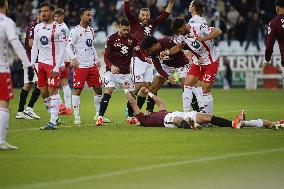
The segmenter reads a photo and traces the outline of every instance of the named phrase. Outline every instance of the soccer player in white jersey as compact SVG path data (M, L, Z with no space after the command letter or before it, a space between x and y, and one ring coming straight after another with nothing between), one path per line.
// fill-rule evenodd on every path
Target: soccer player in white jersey
M60 97L58 93L59 79L59 70L61 65L64 61L66 48L67 36L66 29L57 23L53 21L53 12L55 9L53 5L49 3L40 3L40 14L42 22L35 27L35 34L32 49L31 62L33 66L38 58L38 87L40 88L42 97L43 97L45 104L51 115L50 122L46 125L40 128L44 130L56 129L58 124L58 115L60 103Z
M96 115L98 116L100 108L100 104L102 97L102 90L100 78L99 68L100 62L96 50L94 46L94 30L90 26L93 15L91 9L87 8L82 8L80 11L80 24L73 29L71 31L68 39L67 50L68 55L71 57L71 62L74 68L74 80L73 85L74 91L72 97L74 115L75 117L74 124L77 125L81 123L80 118L80 99L81 91L83 90L85 82L87 82L88 86L93 88L95 92L94 95L94 101L96 109ZM106 118L104 122L109 122Z
M162 57L170 55L175 54L180 51L185 47L189 48L193 54L193 60L188 75L190 76L185 79L185 83L183 97L183 105L185 110L189 111L192 98L192 94L193 88L197 81L200 80L202 81L203 96L204 110L207 113L213 113L213 98L211 93L211 89L215 79L218 70L219 64L219 55L218 50L215 45L213 40L222 34L221 30L217 28L209 27L205 24L201 24L197 23L193 24L186 24L184 18L175 18L172 24L172 28L179 36L180 44L177 45L168 50L160 53Z
M60 83L62 87L64 95L64 104L61 103L59 111L60 116L61 115L72 115L71 104L71 90L69 85L68 82L69 74L70 58L67 53L64 60L64 64L60 69L60 73L59 77L60 79ZM69 36L69 30L67 26L64 22L64 10L60 8L59 8L54 11L54 21L55 21L59 24L66 29L67 36Z
M0 0L0 43L1 47L0 54L0 109L0 150L14 150L18 147L13 146L6 142L6 136L9 123L9 102L13 97L13 88L8 59L8 43L10 43L18 57L20 58L26 68L27 66L28 73L28 77L29 81L33 80L34 73L29 60L26 54L25 50L20 41L16 32L16 28L15 24L11 19L6 16L8 8L8 0Z

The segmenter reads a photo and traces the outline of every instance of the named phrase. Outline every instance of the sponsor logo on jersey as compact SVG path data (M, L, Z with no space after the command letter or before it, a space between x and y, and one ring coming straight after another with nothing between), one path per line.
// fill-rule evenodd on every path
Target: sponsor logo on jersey
M92 47L93 42L92 39L88 39L86 40L86 44L88 47Z
M40 39L41 44L43 45L47 45L48 43L48 38L46 36L42 36Z

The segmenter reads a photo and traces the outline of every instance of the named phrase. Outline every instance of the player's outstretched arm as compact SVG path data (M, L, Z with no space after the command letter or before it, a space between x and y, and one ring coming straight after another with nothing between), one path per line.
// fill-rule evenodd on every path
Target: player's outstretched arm
M141 114L141 111L138 106L136 101L132 95L130 93L127 87L128 86L124 86L124 89L126 97L132 108L135 114L138 115L140 112Z
M168 3L167 8L166 6L165 12L169 13L169 15L172 11L175 1L176 0L169 0Z
M179 53L185 46L184 44L178 44L174 46L170 49L160 52L160 57L161 59L166 58L169 56Z
M131 13L129 0L124 0L124 8L125 14L128 20L131 22L134 20L135 20L135 16Z
M152 98L159 107L159 109L160 111L165 110L166 110L166 106L164 101L160 98L149 91L150 90L145 87L143 87L139 90L141 90L141 92L146 93Z

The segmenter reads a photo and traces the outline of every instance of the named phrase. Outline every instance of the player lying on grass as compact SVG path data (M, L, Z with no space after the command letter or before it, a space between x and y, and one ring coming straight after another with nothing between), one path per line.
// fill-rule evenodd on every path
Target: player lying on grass
M222 127L232 127L238 129L242 127L243 123L244 115L244 111L241 111L235 120L231 121L223 118L214 116L210 114L195 112L197 111L185 112L177 112L179 111L172 112L168 112L166 109L165 103L162 99L150 92L148 88L142 87L140 92L146 93L152 98L159 107L159 111L150 113L146 115L140 110L135 99L133 98L128 89L126 85L125 88L124 90L127 98L134 111L135 114L141 125L147 127L159 127L176 128L193 129L200 128L199 124L210 123L217 126Z
M260 128L264 127L263 128L279 130L284 129L284 120L275 121L271 121L262 119L258 119L256 120L252 120L244 121L244 122L243 126L246 127L255 127Z

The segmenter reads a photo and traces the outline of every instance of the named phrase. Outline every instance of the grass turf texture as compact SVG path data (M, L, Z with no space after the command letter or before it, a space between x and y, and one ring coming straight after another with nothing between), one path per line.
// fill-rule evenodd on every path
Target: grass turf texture
M247 188L254 189L283 188L284 164L284 131L278 131L265 129L247 128L239 130L234 130L230 128L204 128L199 131L159 128L146 128L126 125L124 111L126 100L122 91L115 92L110 101L106 116L113 122L109 125L97 128L93 120L94 112L92 91L84 91L81 98L81 116L82 126L74 128L73 123L73 116L60 116L63 122L62 127L55 131L40 131L38 128L49 121L49 117L42 104L42 99L36 104L35 111L43 118L39 120L16 120L15 116L18 102L19 90L15 90L15 98L11 103L10 126L8 136L8 141L20 147L18 151L0 152L0 188L16 188L20 189L27 188L54 188L82 189L91 188L102 189L153 188L158 189L187 188L210 189L229 189ZM274 120L284 119L284 91L258 90L254 91L238 90L225 91L221 90L214 90L214 109L217 115L232 119L236 116L239 110L243 109L247 110L247 119L255 119L261 117ZM182 110L181 90L162 89L159 94L167 103L169 110Z

